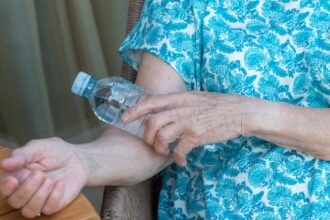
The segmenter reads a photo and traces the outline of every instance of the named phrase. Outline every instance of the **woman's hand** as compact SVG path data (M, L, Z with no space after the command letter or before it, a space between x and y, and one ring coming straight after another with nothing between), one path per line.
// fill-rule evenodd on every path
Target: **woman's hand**
M149 144L153 146L158 153L169 154L169 144L178 139L180 139L174 150L174 161L183 166L186 164L185 155L198 145L216 143L232 139L247 133L243 115L253 114L257 106L258 100L254 98L245 97L234 95L228 95L215 93L197 92L186 92L164 95L152 96L130 108L123 116L123 120L127 123L133 121L142 116L152 113L147 119L144 134L144 140Z
M22 214L26 217L31 218L37 217L38 213L52 214L62 209L72 201L79 193L86 183L88 173L86 168L82 165L83 160L79 154L74 148L74 146L58 138L52 138L48 139L38 140L31 141L23 147L13 151L11 156L1 161L0 166L5 173L0 182L0 192L1 196L7 198L9 205L16 209L21 209Z

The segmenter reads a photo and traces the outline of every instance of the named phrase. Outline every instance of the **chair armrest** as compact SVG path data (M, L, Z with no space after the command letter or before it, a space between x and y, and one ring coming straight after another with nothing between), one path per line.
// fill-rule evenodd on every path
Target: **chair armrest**
M101 212L101 218L104 220L133 220L131 219L138 220L140 219L143 220L155 219L155 210L157 205L157 201L154 201L153 184L153 179L149 179L139 184L133 186L121 187L116 187L106 186L104 191L102 207Z

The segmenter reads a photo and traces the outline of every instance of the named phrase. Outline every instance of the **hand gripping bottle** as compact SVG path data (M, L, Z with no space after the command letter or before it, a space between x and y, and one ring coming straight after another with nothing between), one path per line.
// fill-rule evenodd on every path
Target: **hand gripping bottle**
M88 74L83 72L79 72L72 86L71 91L77 95L87 98L92 109L97 118L106 123L127 131L143 139L144 125L144 117L137 120L126 125L121 119L122 114L130 107L137 103L140 100L146 97L142 88L135 85L121 77L108 77L97 81Z

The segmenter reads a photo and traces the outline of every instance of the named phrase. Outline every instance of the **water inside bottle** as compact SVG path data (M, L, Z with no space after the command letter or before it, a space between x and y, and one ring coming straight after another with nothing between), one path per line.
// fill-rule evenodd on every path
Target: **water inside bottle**
M123 113L137 101L140 95L134 94L129 94L125 97L119 97L113 92L112 88L107 87L103 87L98 89L93 96L93 102L95 106L95 113L98 118L103 121L107 123L112 125L116 124L118 127L125 128L125 124L121 121L121 117Z

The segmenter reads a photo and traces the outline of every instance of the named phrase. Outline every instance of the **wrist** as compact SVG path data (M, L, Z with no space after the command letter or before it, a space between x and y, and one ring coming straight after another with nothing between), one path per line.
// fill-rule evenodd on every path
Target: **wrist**
M125 153L122 148L118 149L117 145L112 142L117 139L112 135L116 132L111 132L112 136L111 141L105 137L108 136L105 131L105 134L99 139L92 142L77 145L77 149L81 164L85 168L86 172L86 186L93 186L110 185L114 186L121 185L127 185L127 181L125 174L128 172L123 172L123 170L127 170L126 167L126 163L123 161L125 157Z
M247 137L254 136L266 135L270 135L276 132L281 129L280 122L281 124L281 117L285 104L283 103L272 102L270 101L258 99L253 99L253 101L247 102L244 103L243 111L241 117L242 125L241 127L242 131L242 135Z
M70 147L77 161L74 163L78 163L83 171L83 173L79 175L83 175L84 183L84 185L88 185L90 173L91 173L89 162L88 155L83 147L80 146L82 145L71 144L71 146Z

